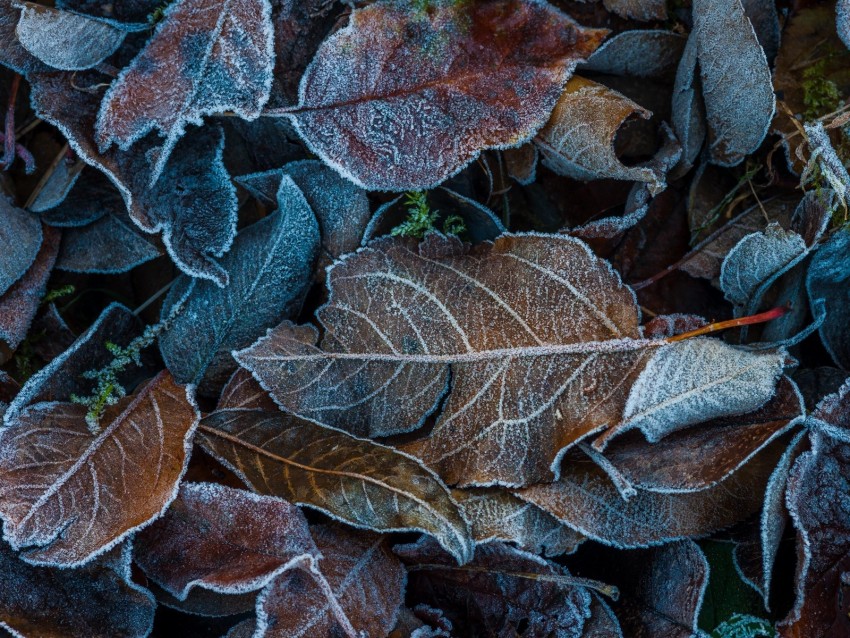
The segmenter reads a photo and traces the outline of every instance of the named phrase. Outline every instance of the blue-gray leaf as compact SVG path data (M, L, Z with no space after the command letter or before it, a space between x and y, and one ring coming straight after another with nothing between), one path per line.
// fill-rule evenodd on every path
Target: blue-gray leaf
M826 317L819 330L824 345L838 366L846 370L850 369L850 333L847 328L850 323L850 232L843 230L834 234L815 254L809 269L806 284L811 304L819 299L824 299L826 306Z
M34 261L42 243L42 233L41 224L36 216L14 206L4 197L0 196L0 296L4 293L24 274Z

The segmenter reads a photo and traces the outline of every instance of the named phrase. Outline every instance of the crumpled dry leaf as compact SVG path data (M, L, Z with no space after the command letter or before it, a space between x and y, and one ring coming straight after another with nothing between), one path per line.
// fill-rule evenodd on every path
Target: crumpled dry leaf
M77 404L53 402L35 404L19 415L10 426L0 430L0 474L4 488L0 495L0 516L3 520L4 537L16 549L24 548L23 559L34 564L69 567L82 565L114 546L129 534L146 525L161 514L176 495L178 483L186 468L192 436L200 415L189 390L175 384L169 373L162 373L135 394L120 400L104 414L102 431L92 434L85 420L86 408Z

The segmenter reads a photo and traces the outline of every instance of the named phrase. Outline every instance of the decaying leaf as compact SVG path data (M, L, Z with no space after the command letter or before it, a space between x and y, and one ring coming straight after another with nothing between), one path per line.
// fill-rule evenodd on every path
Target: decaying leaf
M356 527L381 531L415 530L431 534L460 562L467 561L472 549L467 527L447 489L440 480L415 460L390 448L287 415L242 409L218 410L204 419L199 429L198 442L208 452L236 472L247 484L260 493L279 496L293 503L315 508Z
M384 0L352 13L348 25L325 40L301 80L298 107L286 111L308 146L326 163L357 184L372 190L405 190L431 187L461 169L484 149L516 146L531 138L544 123L577 62L590 54L599 44L606 31L583 29L549 4L527 0L501 0L483 3L432 3L426 11L411 11L408 7Z
M0 474L4 488L0 494L0 511L4 524L4 537L16 549L25 548L22 558L30 563L69 567L84 564L115 545L133 531L142 527L161 514L176 495L177 485L185 470L191 437L198 422L198 411L187 388L176 385L168 373L162 373L134 395L107 409L100 433L93 434L86 423L84 406L69 403L49 402L31 406L0 432Z
M283 573L262 592L257 602L257 626L262 635L272 638L323 638L371 636L386 636L395 624L398 612L402 604L406 580L404 568L390 550L385 537L369 533L356 533L332 526L314 526L311 531L322 558L319 562L319 574L312 574L302 570L293 570Z
M185 600L193 588L197 587L225 594L236 594L261 589L279 574L297 567L311 569L320 556L314 544L305 518L297 508L283 500L211 483L183 483L177 497L163 517L139 533L134 540L134 560L150 578L179 600Z
M176 304L186 304L159 340L160 350L168 368L179 382L199 384L201 393L210 394L219 391L236 366L230 351L249 345L263 333L263 329L297 313L312 279L313 267L319 251L319 229L312 211L300 190L290 178L283 177L277 193L278 212L250 226L238 235L230 251L221 262L231 283L223 289L211 281L196 281L187 276L182 276L171 289L163 305L162 318L168 317Z
M4 197L0 197L0 297L16 282L22 277L33 264L42 244L42 226L36 216L16 207Z
M268 0L180 0L169 4L154 35L139 55L112 84L103 99L96 123L98 147L104 153L114 142L124 151L155 128L165 137L164 146L153 151L154 159L148 181L153 185L162 174L169 156L188 124L201 124L205 115L231 111L248 120L258 117L269 96L272 81L273 47L271 8Z

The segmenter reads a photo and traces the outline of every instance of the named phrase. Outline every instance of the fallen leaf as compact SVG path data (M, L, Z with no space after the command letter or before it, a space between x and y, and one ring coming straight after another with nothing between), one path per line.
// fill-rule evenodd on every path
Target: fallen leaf
M505 149L503 152L505 167L510 177L517 181L520 185L528 185L532 183L536 180L536 174L539 157L539 152L536 146L532 143L527 143L519 147Z
M604 43L583 63L579 65L578 72L589 71L608 74L660 79L672 82L675 77L677 68L685 47L686 38L672 31L656 30L632 30L623 32L611 37Z
M667 4L662 0L603 0L604 5L607 10L625 18L630 18L643 21L662 21L667 19Z
M436 4L419 13L385 0L353 12L347 26L325 39L301 80L298 107L280 112L291 118L296 129L313 152L347 178L366 189L403 191L431 187L460 170L484 149L516 146L531 138L544 123L577 62L596 49L606 31L581 28L566 15L547 4L525 0L499 0L483 3Z
M0 196L0 296L7 292L12 285L23 277L33 264L42 245L42 226L37 217L15 206L4 197Z
M233 408L239 408L257 410L269 412L277 412L278 408L272 399L247 370L239 367L233 374L223 389L216 407L217 411Z
M191 438L200 416L187 388L176 385L167 373L162 373L133 396L119 400L118 404L107 409L100 432L92 435L85 420L86 407L76 404L52 402L34 405L21 414L10 427L0 430L0 474L5 487L0 494L0 514L4 523L4 537L15 549L26 548L22 558L33 564L67 567L82 565L111 548L132 532L148 524L162 513L174 498L188 459Z
M39 212L39 217L48 225L59 227L80 227L90 224L111 211L116 211L125 208L120 193L104 174L94 169L81 172L61 201L51 202L51 206L38 211L34 206L29 207L35 212Z
M706 106L702 96L702 85L698 71L698 57L696 39L692 36L687 39L676 73L671 104L671 125L682 146L683 154L678 166L674 169L672 177L680 177L689 171L700 152L706 137Z
M293 503L317 509L337 519L360 528L378 531L420 531L433 535L461 562L466 562L472 550L467 526L449 492L440 480L414 459L382 445L350 436L288 415L241 409L228 409L215 412L204 419L199 429L198 442L202 448L234 471L257 492L281 497Z
M845 370L850 369L850 339L847 334L847 322L850 317L850 289L846 283L850 274L848 267L848 261L850 253L850 231L840 230L832 235L816 252L809 267L806 279L806 287L811 304L821 299L825 305L826 316L819 329L821 340L835 363Z
M0 0L0 37L4 44L0 52L0 63L18 73L25 75L35 72L49 72L50 68L24 48L18 40L15 32L20 16L20 11L15 8L12 0Z
M179 600L184 600L196 587L224 594L238 594L261 589L281 573L297 567L311 569L321 556L314 544L305 518L297 508L284 500L210 483L183 483L176 499L162 517L137 534L134 543L134 559L147 576Z

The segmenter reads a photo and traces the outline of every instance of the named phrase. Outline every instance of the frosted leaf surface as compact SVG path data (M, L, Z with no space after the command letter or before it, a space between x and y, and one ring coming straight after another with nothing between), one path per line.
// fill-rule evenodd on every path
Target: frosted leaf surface
M440 480L416 460L390 448L284 414L241 409L219 410L205 418L199 430L198 443L209 453L232 469L256 492L282 497L290 502L318 509L337 519L360 528L382 531L416 530L431 534L462 563L469 558L472 543L465 523L447 489Z
M477 544L498 541L515 543L519 548L537 554L544 554L549 557L573 553L584 540L582 536L570 528L562 524L549 514L534 506L519 499L508 491L501 488L473 488L466 490L453 490L452 494L461 507L465 518L469 523L473 537Z
M536 146L532 143L527 143L519 147L504 149L503 156L506 170L511 178L512 178L522 185L528 185L532 183L536 180L536 174L539 157L539 152Z
M574 453L566 458L559 480L553 483L534 485L514 492L517 496L545 510L567 525L591 539L619 548L644 547L693 536L704 536L743 520L759 510L765 485L782 451L775 446L770 446L737 471L712 488L690 493L661 493L639 489L629 500L625 500L608 476L595 462Z
M622 17L643 21L662 21L667 19L667 3L663 0L602 0L606 9Z
M777 382L783 370L786 355L783 350L751 351L730 345L718 339L699 337L672 343L657 351L645 366L629 392L621 423L603 435L603 440L630 429L640 429L650 442L656 442L672 432L715 418L748 413L760 408L775 394Z
M760 146L766 135L776 108L771 75L766 56L746 15L740 0L696 0L693 4L693 37L696 46L709 131L709 152L713 162L725 166L735 166Z
M71 636L86 636L92 638L145 638L152 630L155 607L154 601L147 591L131 583L108 561L98 561L80 569L72 570L33 566L23 562L5 542L0 544L0 626L11 631L15 637L64 638Z
M18 40L15 32L20 16L20 11L14 7L13 0L0 0L0 38L4 44L0 52L0 63L16 72L26 76L31 73L49 71L50 68L24 48Z
M29 206L28 210L38 213L42 213L59 205L63 202L76 183L86 163L78 159L71 159L67 157L59 161L54 170L49 176L43 187ZM48 221L42 214L42 220Z
M547 119L576 63L590 54L604 37L605 31L584 29L549 4L533 0L500 0L484 3L439 3L422 12L385 0L353 12L348 25L325 40L301 80L298 107L288 115L312 151L344 176L367 189L404 191L431 187L457 172L484 149L516 146L531 138Z
M850 377L834 392L824 397L818 404L806 423L812 428L822 430L833 438L850 442Z
M184 600L195 586L225 594L237 594L260 589L284 571L297 567L311 568L320 556L314 544L305 518L298 508L281 499L265 496L212 483L183 483L177 497L163 517L139 533L134 540L134 559L147 576L180 600Z
M88 69L98 64L114 53L125 39L126 32L105 21L79 14L29 2L24 2L19 5L21 9L21 16L16 29L16 35L21 45L37 58L49 66L57 69L71 71Z
M289 177L283 177L277 195L278 211L243 230L220 265L228 272L230 283L226 288L220 288L214 282L181 277L170 290L163 304L162 318L167 317L176 303L186 303L159 340L160 350L168 368L179 382L197 384L203 394L216 394L236 367L230 351L250 345L265 329L299 312L312 279L313 269L319 250L319 229L313 212L299 189Z
M792 381L784 377L780 380L775 396L761 408L745 415L715 419L673 433L654 443L650 443L637 436L623 437L612 442L605 450L605 455L630 484L640 488L664 492L684 492L705 489L721 481L739 469L761 450L793 427L802 423L804 412L802 398Z
M435 233L420 244L400 238L381 239L336 264L329 272L330 301L317 312L326 334L318 348L315 328L283 323L251 347L234 354L286 411L360 435L380 436L413 430L434 410L445 393L451 370L450 395L429 438L404 446L451 483L519 485L550 478L560 450L619 419L630 383L659 342L640 339L638 312L631 290L623 285L618 275L579 241L561 235L503 235L494 242L471 246Z
M16 381L5 372L0 370L0 418L2 418L10 403L18 393L20 388Z
M652 78L672 81L685 47L686 38L674 32L661 30L633 30L620 33L610 38L583 63L579 65L578 72L589 71L617 75Z
M97 118L96 139L102 153L115 143L124 151L155 128L166 138L163 147L157 150L148 179L152 185L160 176L167 160L188 123L200 125L205 115L230 111L248 120L258 117L269 96L273 64L273 41L270 3L266 0L179 0L168 5L154 34L142 51L121 73L106 92Z
M543 164L558 174L581 180L601 179L605 178L651 183L653 193L665 189L664 176L648 167L624 165L617 156L614 147L614 140L621 126L635 115L647 120L651 113L626 97L605 86L576 76L569 81L548 122L535 138L543 157Z
M742 6L765 53L768 62L772 64L780 48L781 28L776 3L771 0L742 0Z
M620 624L616 616L609 606L598 595L593 595L590 608L591 614L590 618L586 621L582 638L624 638Z
M12 426L0 430L0 478L5 489L0 494L0 511L4 524L4 537L15 549L26 548L23 558L31 563L67 567L79 566L111 548L133 531L146 525L161 514L176 495L178 483L188 462L190 441L200 415L186 387L176 385L167 373L162 373L133 396L124 398L105 412L99 434L91 434L85 419L86 407L68 403L42 403L31 407L18 417Z
M75 79L70 72L32 75L32 104L38 115L60 129L78 155L88 164L103 172L118 188L134 223L147 233L161 232L166 249L181 271L191 276L210 279L223 286L227 284L227 274L212 258L222 256L229 248L236 232L237 194L223 163L224 134L218 127L207 127L193 132L178 143L176 152L153 188L147 182L152 169L150 154L157 149L149 137L138 143L130 153L114 149L101 154L94 140L94 120L99 102L98 96L74 89L75 83L96 83L104 79L98 74L77 73Z
M240 594L223 594L210 590L197 587L190 590L185 600L179 600L148 578L147 587L155 597L158 604L183 613L212 618L218 618L243 614L254 611L257 597L257 591Z
M850 0L838 0L836 4L836 28L838 36L847 47L850 48Z
M257 602L257 633L268 638L358 638L362 636L386 636L394 625L404 598L406 574L403 566L390 550L384 537L367 533L357 533L335 526L313 526L311 530L322 558L319 562L319 574L314 575L304 570L291 570L281 575L262 592Z
M797 459L789 477L786 501L798 533L798 566L796 574L796 600L793 608L779 626L780 634L783 638L810 636L841 636L850 633L850 602L844 594L845 575L850 569L850 530L847 523L850 517L850 444L835 440L821 433L813 433L811 437L812 449Z
M86 226L65 229L63 233L61 246L56 264L57 269L73 272L84 273L113 274L126 272L161 255L160 250L143 236L132 224L123 208L122 203L122 209L115 214L109 213Z
M232 408L240 408L272 412L277 412L278 408L272 399L247 370L239 367L233 374L223 389L216 407L217 411Z
M807 274L806 283L809 299L812 304L820 298L825 302L826 316L819 330L822 342L833 359L839 366L846 370L850 369L850 336L847 331L847 327L850 322L850 258L850 232L844 230L835 233L820 247L813 257Z
M395 551L409 567L409 589L415 600L424 600L428 605L443 610L450 619L455 615L468 619L471 625L486 635L497 636L513 636L522 625L528 626L521 635L536 638L555 636L562 638L580 638L590 613L591 597L587 589L576 585L566 568L502 543L491 543L477 547L473 561L460 568L428 538L414 544L397 546Z
M25 273L0 296L0 341L4 342L13 350L19 346L25 338L46 291L47 283L54 266L59 249L61 234L59 230L45 226L42 230L43 240L34 261Z
M42 243L42 225L36 216L15 206L4 197L0 196L0 297L33 265Z
M98 171L89 169L81 175L61 202L57 203L49 208L39 211L41 220L52 226L61 227L75 227L84 226L93 222L109 212L114 212L125 208L124 203L119 191L109 180L106 176Z
M697 69L697 46L695 37L692 33L687 41L676 72L671 105L671 125L684 150L679 166L675 169L676 176L682 176L690 169L699 154L706 137L705 106L701 93L701 83Z

